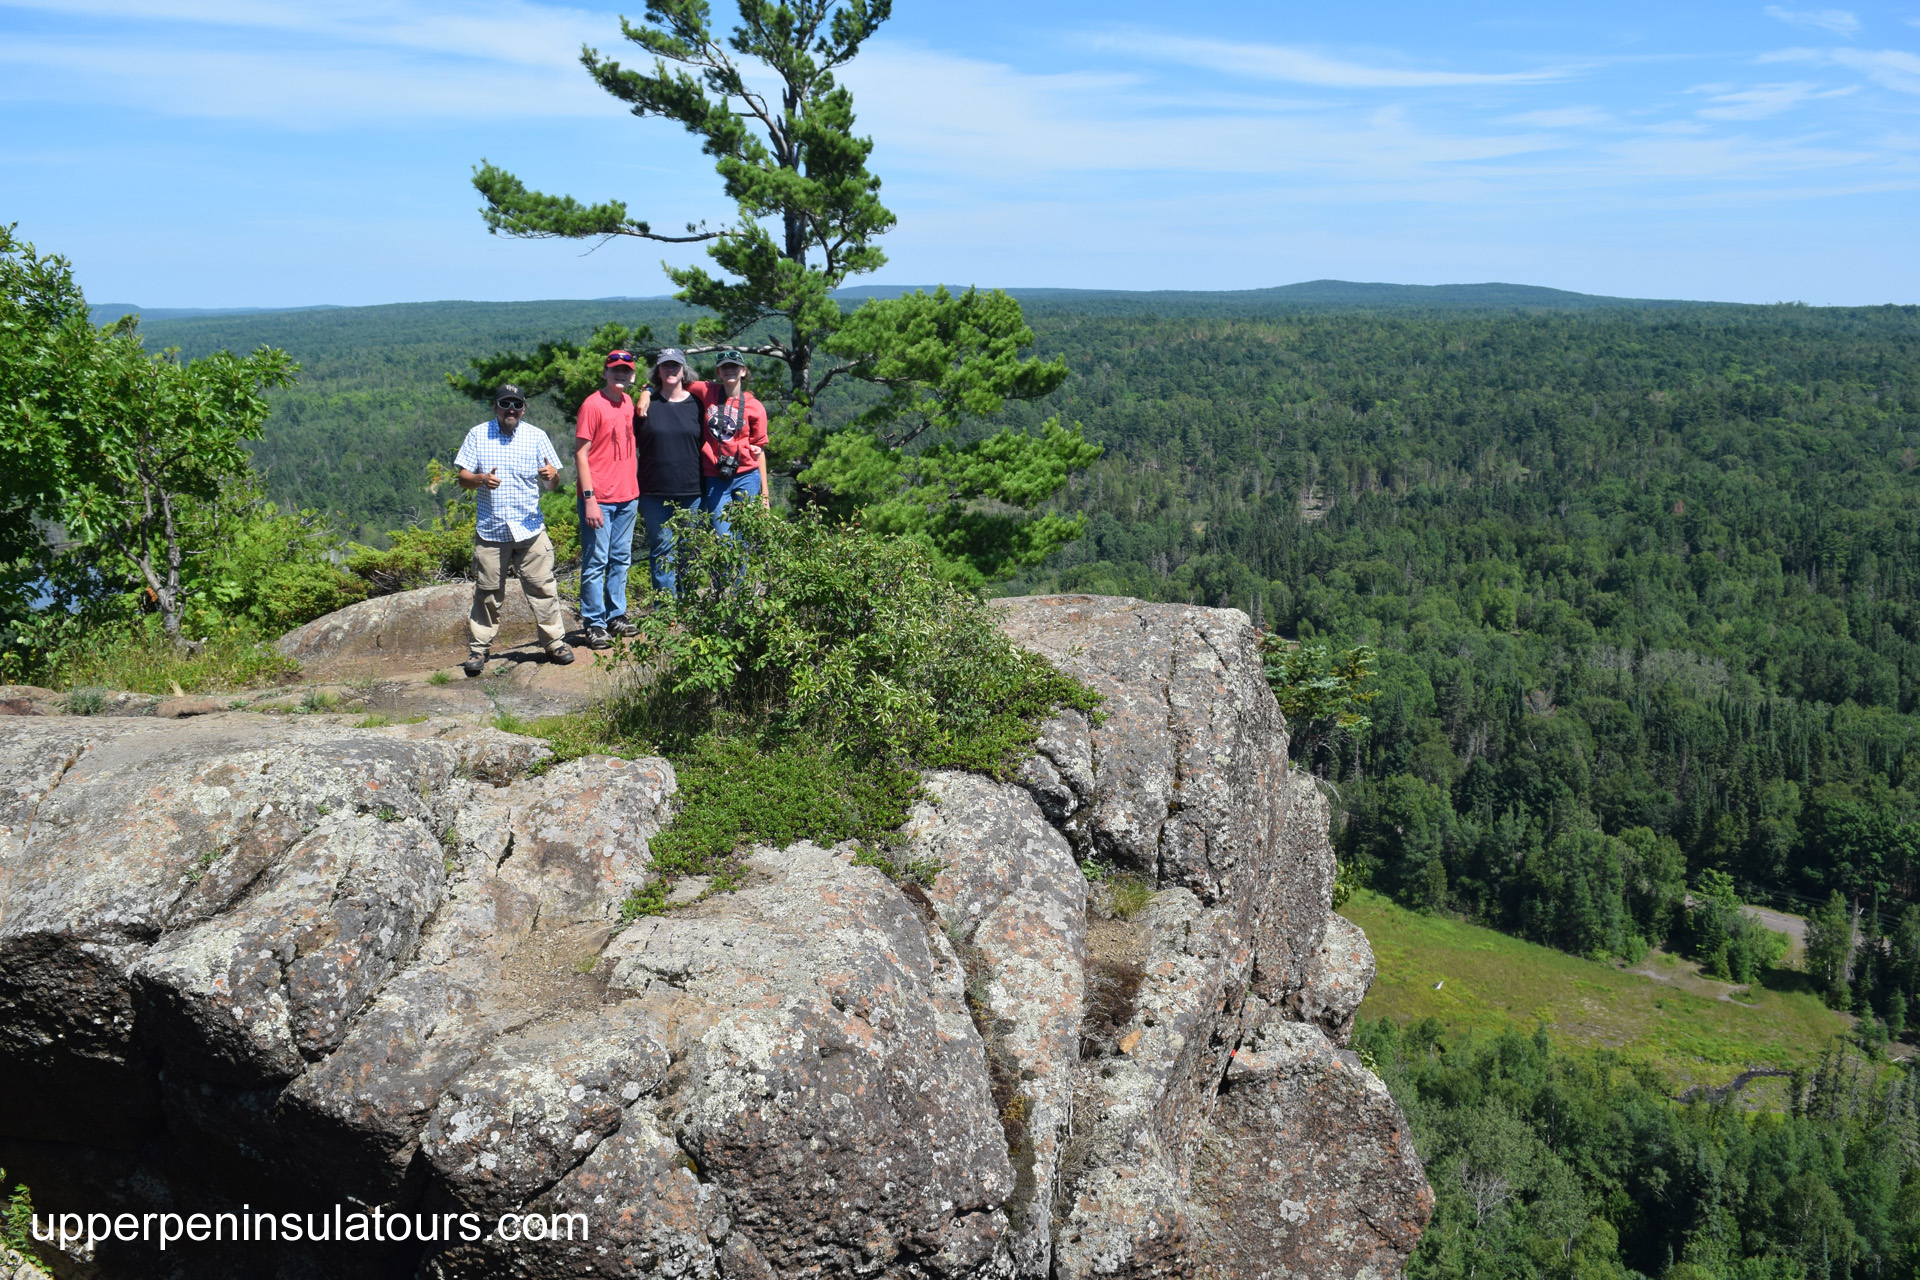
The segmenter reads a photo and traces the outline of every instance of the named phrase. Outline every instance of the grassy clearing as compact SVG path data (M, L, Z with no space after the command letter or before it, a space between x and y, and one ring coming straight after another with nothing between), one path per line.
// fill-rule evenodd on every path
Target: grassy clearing
M1850 1026L1850 1020L1824 1006L1797 972L1774 969L1762 984L1743 990L1697 977L1695 965L1657 953L1632 971L1613 963L1586 960L1470 924L1411 912L1372 892L1359 889L1340 912L1365 930L1378 959L1379 975L1360 1011L1365 1018L1389 1017L1403 1023L1431 1015L1455 1033L1547 1023L1560 1043L1615 1049L1631 1060L1643 1060L1685 1082L1721 1083L1749 1065L1807 1066Z
M52 688L63 691L120 690L162 696L170 695L176 686L187 695L229 691L287 682L298 675L299 667L268 644L241 634L211 637L205 644L189 654L168 644L125 638L117 640L102 637L98 644L63 655L63 659L46 678Z

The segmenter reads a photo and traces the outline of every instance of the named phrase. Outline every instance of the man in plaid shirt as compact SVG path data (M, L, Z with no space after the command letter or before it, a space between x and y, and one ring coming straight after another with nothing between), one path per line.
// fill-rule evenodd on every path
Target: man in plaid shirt
M456 457L460 486L477 492L475 587L469 619L470 653L462 669L470 677L483 673L498 626L508 569L516 569L551 662L569 664L575 656L564 640L565 628L558 596L554 551L539 508L540 492L558 489L560 461L544 431L521 423L527 402L517 385L502 385L495 394L495 419L471 428Z

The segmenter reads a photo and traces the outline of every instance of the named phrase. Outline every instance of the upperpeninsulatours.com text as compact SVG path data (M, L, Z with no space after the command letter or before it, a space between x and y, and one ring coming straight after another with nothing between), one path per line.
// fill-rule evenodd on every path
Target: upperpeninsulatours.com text
M495 1219L491 1230L484 1229L481 1215L473 1213L391 1213L377 1207L369 1211L335 1204L330 1213L255 1212L246 1204L239 1211L210 1213L32 1214L30 1225L33 1240L68 1251L112 1241L158 1243L161 1250L181 1241L259 1243L447 1242L572 1240L589 1238L586 1214L507 1214Z

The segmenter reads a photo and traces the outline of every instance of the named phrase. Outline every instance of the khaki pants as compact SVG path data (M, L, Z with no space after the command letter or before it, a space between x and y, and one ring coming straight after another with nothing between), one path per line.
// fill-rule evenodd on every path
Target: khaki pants
M517 569L525 598L533 613L543 644L549 648L565 639L565 626L558 595L553 546L545 530L530 539L515 543L476 540L474 555L475 585L469 619L470 647L475 651L487 650L498 632L498 615L505 598L506 572L511 568Z

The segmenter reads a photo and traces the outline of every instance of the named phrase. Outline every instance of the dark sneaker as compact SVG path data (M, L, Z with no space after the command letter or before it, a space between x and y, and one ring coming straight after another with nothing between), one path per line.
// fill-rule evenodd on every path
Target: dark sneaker
M607 630L614 636L628 639L637 633L637 629L622 615L614 619L608 624Z
M548 648L547 653L550 662L559 665L571 664L575 659L573 649L564 643L557 643Z
M600 627L595 626L587 628L586 637L586 646L594 650L606 650L612 647L613 641L607 630Z
M479 677L484 671L490 655L488 650L471 651L469 656L461 667L467 677Z

